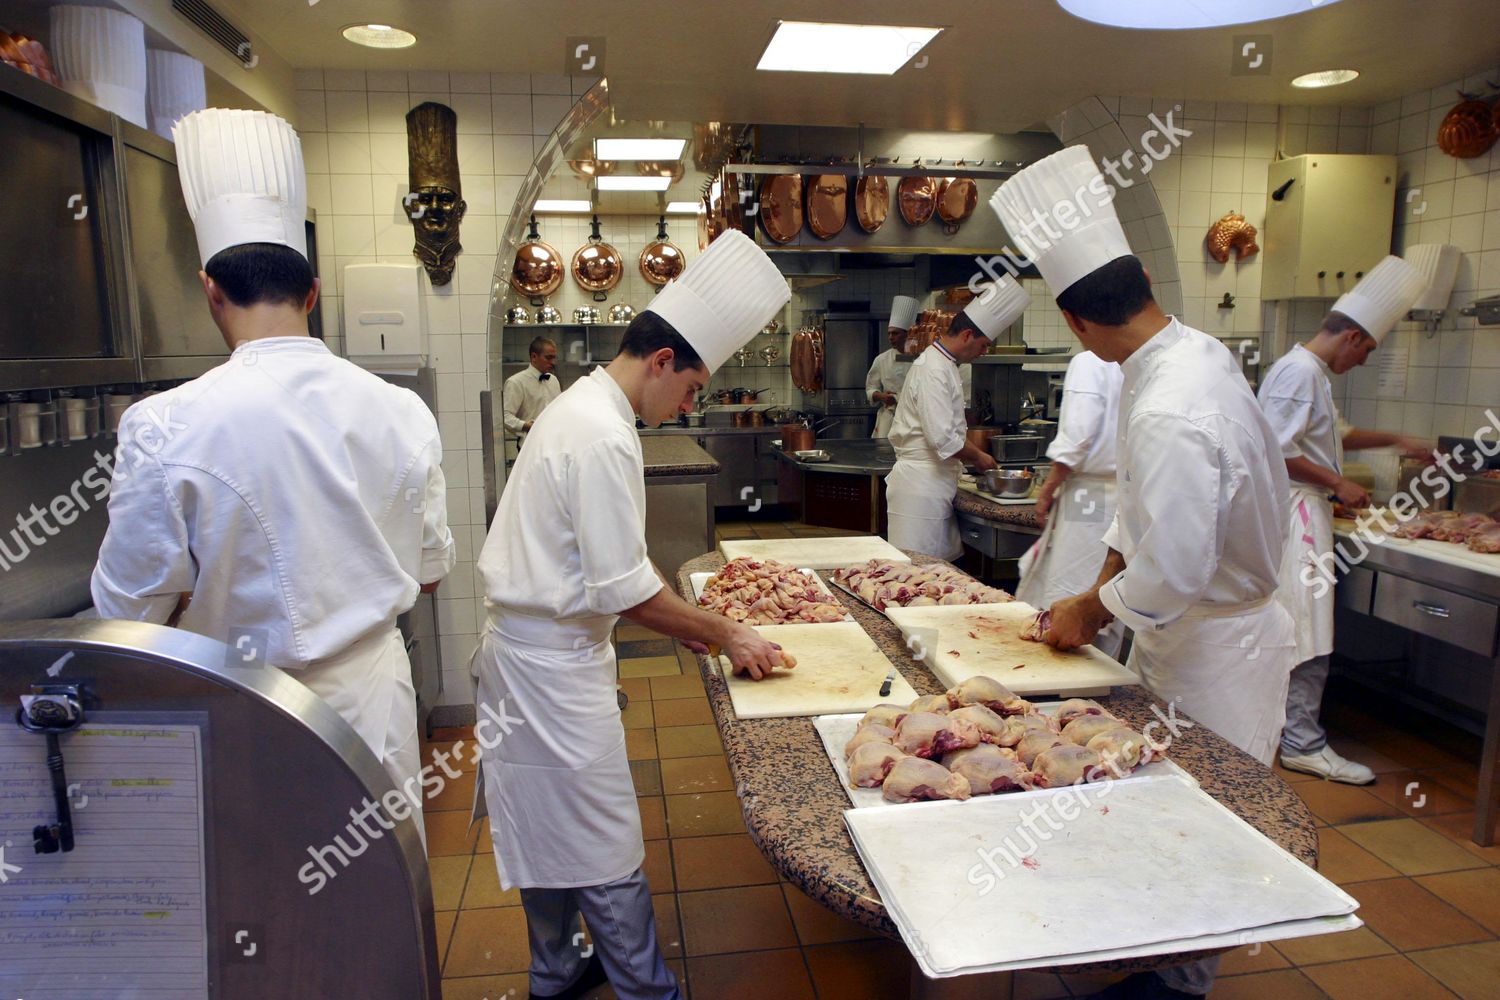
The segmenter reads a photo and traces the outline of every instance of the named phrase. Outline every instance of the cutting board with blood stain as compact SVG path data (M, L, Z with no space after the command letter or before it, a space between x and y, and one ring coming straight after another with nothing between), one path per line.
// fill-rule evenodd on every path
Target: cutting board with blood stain
M910 558L883 538L876 536L838 536L833 537L798 539L763 539L723 540L718 547L726 560L744 556L759 560L770 559L800 567L827 569L858 565L873 559L883 559L903 563L910 562Z
M856 622L813 624L758 626L755 630L771 642L775 642L796 659L797 666L790 670L779 669L760 681L732 675L727 658L719 659L738 718L794 717L861 712L883 701L906 705L918 695L898 673L888 696L880 696L881 685L894 666Z
M1063 653L1045 644L1020 638L1037 613L1035 608L1019 601L1005 604L978 606L934 606L886 609L886 616L901 629L912 655L922 661L949 688L975 675L991 676L1019 695L1106 695L1110 686L1140 684L1138 677L1115 660L1091 646Z

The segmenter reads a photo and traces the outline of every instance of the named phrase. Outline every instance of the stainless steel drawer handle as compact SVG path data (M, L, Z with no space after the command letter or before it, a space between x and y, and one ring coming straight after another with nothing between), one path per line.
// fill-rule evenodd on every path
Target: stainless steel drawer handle
M1425 603L1421 601L1414 600L1412 603L1415 609L1425 614L1435 617L1445 619L1450 618L1450 612L1448 608L1442 606Z

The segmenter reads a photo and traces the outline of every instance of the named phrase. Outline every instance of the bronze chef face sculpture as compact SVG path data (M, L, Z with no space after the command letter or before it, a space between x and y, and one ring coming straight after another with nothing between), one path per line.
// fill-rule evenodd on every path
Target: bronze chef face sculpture
M420 260L435 286L447 285L451 280L457 255L462 252L458 231L467 207L462 194L456 143L456 115L449 107L433 102L424 102L407 113L410 192L404 200L405 210L414 227L415 235L414 255Z

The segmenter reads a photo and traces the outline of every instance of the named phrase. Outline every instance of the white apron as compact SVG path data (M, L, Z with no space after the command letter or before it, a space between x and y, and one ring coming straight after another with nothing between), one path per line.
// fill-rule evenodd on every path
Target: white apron
M877 412L872 438L884 439L889 437L895 414L895 406L882 405Z
M1102 539L1114 516L1116 504L1116 477L1075 474L1069 476L1059 489L1042 536L1022 558L1020 567L1022 575L1016 594L1017 599L1040 609L1049 608L1058 601L1090 590L1098 580L1108 550ZM1117 655L1123 639L1124 625L1117 620L1099 633L1093 644L1110 656Z
M1284 607L1272 597L1248 604L1214 609L1196 608L1162 630L1137 632L1128 663L1155 697L1165 702L1175 701L1179 712L1204 725L1269 767L1274 758L1286 717L1286 700L1295 647L1294 626Z
M930 462L900 457L885 481L887 485L888 539L895 547L951 561L962 553L962 545L953 504L963 464L956 459L940 462Z
M1292 618L1295 626L1296 662L1301 663L1332 652L1334 643L1334 580L1318 561L1318 556L1331 553L1333 548L1332 507L1322 489L1294 485L1291 491L1290 526L1281 564L1277 596ZM1321 577L1327 581L1328 587L1310 586L1304 578L1311 579Z
M482 749L482 777L501 887L566 888L607 884L633 873L644 862L644 843L617 698L616 656L609 639L616 615L556 621L494 611L477 656L479 721L474 734ZM498 717L520 721L482 732L480 727Z

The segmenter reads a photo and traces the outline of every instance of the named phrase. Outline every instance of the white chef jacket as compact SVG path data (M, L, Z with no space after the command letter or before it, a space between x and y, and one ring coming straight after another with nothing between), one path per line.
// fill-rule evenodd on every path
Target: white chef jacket
M892 348L878 355L868 371L865 386L867 399L873 403L875 392L887 392L899 395L913 362ZM894 414L894 406L881 403L872 437L888 437Z
M925 350L911 366L904 383L891 432L891 440L899 460L903 458L925 462L948 463L964 447L966 427L963 410L963 391L958 364L935 342Z
M1045 452L1052 460L1069 466L1075 474L1114 477L1116 470L1116 441L1120 394L1124 376L1120 365L1100 359L1097 355L1086 351L1070 359L1065 376L1063 398L1057 433Z
M1258 399L1277 437L1283 458L1289 459L1304 457L1318 465L1342 473L1342 437L1349 427L1342 419L1333 398L1330 367L1318 356L1301 345L1296 345L1271 367L1260 387Z
M1259 602L1274 593L1287 524L1288 481L1276 436L1250 390L1233 355L1219 341L1174 319L1123 363L1122 407L1118 432L1117 511L1103 541L1124 556L1128 567L1099 591L1107 608L1137 633L1162 629L1196 607L1231 607Z
M264 662L294 670L345 653L353 643L394 625L395 617L414 605L420 586L440 580L455 563L455 545L447 524L440 438L434 417L417 396L333 355L317 338L294 336L252 341L238 346L228 361L192 381L130 406L121 420L109 505L109 525L92 578L92 597L101 617L166 623L184 592L193 595L179 627L235 645L235 636L264 642Z
M546 379L542 379L542 373L533 364L511 376L505 381L502 394L503 422L507 431L524 439L523 429L526 422L536 420L541 414L561 393L560 382L555 373L550 373Z

